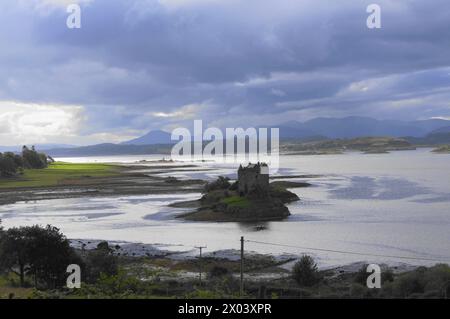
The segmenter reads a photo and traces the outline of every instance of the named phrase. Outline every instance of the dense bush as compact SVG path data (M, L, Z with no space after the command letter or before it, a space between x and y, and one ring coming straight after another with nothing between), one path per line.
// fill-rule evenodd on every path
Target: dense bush
M209 278L219 278L228 275L229 273L228 269L224 267L218 266L213 266L209 272Z
M312 257L307 255L303 255L300 259L294 266L292 272L293 278L300 286L309 287L314 285L320 281L319 273L317 265Z
M118 272L118 261L117 257L113 254L112 250L107 242L102 242L98 244L96 249L87 252L85 256L85 262L86 268L84 277L87 282L94 283L102 276L115 276Z
M229 181L230 181L230 179L226 177L220 176L215 181L207 183L204 188L204 191L205 193L210 192L216 190L224 190L228 189L231 185Z
M368 264L364 264L356 273L353 280L356 283L365 286L367 285L367 279L370 274L366 272L368 271L367 270Z
M423 267L419 267L413 271L407 273L401 274L395 278L393 282L384 286L391 291L393 296L398 298L431 297L437 297L441 298L450 294L450 266L446 264L438 264L429 268Z
M16 159L16 155L12 153L0 153L0 176L3 177L7 177L14 176L22 166L21 160Z

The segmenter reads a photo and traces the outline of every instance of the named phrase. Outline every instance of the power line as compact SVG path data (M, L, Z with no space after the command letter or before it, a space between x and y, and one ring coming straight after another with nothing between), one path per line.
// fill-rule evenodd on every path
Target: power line
M442 259L437 259L421 257L400 256L390 255L384 255L380 254L366 253L351 251L338 250L319 248L300 246L283 244L266 242L250 240L244 240L248 242L260 244L276 246L293 248L309 250L316 251L329 252L347 254L364 256L381 257L389 258L406 259L412 260L431 261L437 262L450 261L450 257L445 257Z

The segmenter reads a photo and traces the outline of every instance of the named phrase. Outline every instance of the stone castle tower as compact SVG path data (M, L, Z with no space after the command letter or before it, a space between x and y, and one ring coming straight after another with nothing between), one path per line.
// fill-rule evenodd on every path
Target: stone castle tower
M253 164L249 163L247 167L240 166L238 170L238 189L240 196L245 196L253 192L257 192L263 195L267 193L269 189L269 169L267 164L258 162L257 164Z

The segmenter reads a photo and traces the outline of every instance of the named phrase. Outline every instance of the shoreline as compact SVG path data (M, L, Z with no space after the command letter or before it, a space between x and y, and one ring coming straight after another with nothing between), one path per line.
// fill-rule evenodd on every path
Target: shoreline
M153 244L147 244L134 242L120 241L110 241L95 239L69 239L71 246L80 252L84 249L88 251L95 249L98 244L102 242L108 242L114 255L133 263L147 262L152 260L161 262L163 260L170 264L186 263L198 261L198 250L194 247L188 249L175 251L164 249L164 247L173 247L178 246L188 248L182 245L169 245L161 243ZM249 269L250 273L248 279L252 278L256 281L271 278L283 278L292 271L295 262L301 258L303 254L296 254L282 253L278 254L262 253L250 250L245 252L245 259L246 263L252 265ZM240 263L240 251L235 249L223 249L203 253L203 258L219 264L222 262L229 263ZM358 272L364 266L369 263L364 260L335 265L322 266L318 265L318 270L324 272L334 272L336 276ZM384 262L380 264L380 268L393 271L396 275L414 270L422 266L410 264L406 262L393 261L389 263ZM267 267L256 273L252 273L253 264L258 262L271 265Z
M83 176L75 179L65 180L57 185L29 187L4 187L0 188L0 205L5 205L23 201L31 201L55 199L88 197L115 196L184 193L190 193L199 192L203 187L206 182L198 179L181 180L173 177L162 177L161 174L172 172L172 169L188 168L199 167L194 165L165 165L143 166L138 163L135 165L125 164L127 165L111 164L118 170L115 175L104 177L99 177Z

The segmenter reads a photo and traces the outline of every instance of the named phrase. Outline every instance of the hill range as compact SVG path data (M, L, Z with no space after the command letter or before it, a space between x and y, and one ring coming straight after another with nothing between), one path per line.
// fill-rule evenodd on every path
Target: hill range
M287 144L291 145L333 140L355 140L364 137L389 137L395 139L391 142L397 143L399 137L411 145L430 146L450 144L450 120L434 119L411 121L387 120L379 120L366 117L346 117L344 118L317 118L304 122L292 121L269 127L279 127L281 144ZM171 141L171 133L160 130L154 130L140 137L117 144L107 143L85 146L43 144L35 146L41 150L46 151L50 156L58 157L124 155L162 154L169 154L173 144L178 141ZM19 151L20 147L0 147L0 151ZM333 143L321 143L315 145L332 145ZM361 144L359 140L356 144Z

